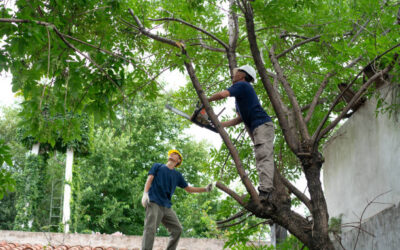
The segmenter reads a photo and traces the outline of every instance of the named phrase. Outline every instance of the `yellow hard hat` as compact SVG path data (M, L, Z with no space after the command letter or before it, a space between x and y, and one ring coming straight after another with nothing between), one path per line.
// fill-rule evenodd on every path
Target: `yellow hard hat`
M168 157L173 153L174 153L178 154L181 160L181 162L175 166L178 167L182 164L183 160L183 158L181 154L178 150L174 149L171 150L169 150L168 153Z

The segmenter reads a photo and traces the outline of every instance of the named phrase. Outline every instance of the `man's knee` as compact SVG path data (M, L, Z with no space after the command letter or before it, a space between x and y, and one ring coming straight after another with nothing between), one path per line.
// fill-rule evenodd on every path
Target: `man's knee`
M181 225L179 225L181 224L177 225L171 229L171 234L178 236L182 234L183 229Z

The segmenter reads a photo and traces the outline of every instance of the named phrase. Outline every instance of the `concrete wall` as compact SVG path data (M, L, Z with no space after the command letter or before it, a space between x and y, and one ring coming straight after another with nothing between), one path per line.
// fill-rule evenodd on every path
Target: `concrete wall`
M368 250L387 250L391 249L396 250L400 248L400 203L399 205L388 208L374 216L373 216L362 224L362 230L361 231L355 228L342 234L342 244L345 249L354 249L355 244L357 250L363 249ZM336 241L336 249L343 249ZM358 240L356 245L356 238L359 233Z
M337 217L343 213L342 223L350 223L359 221L362 214L363 220L371 217L388 208L398 204L400 200L400 116L399 112L390 118L385 114L376 115L376 100L370 99L361 108L342 125L325 146L324 151L325 162L323 166L323 177L325 193L330 217ZM387 102L392 102L394 94L393 89L387 86L380 89ZM343 231L348 231L352 227L345 227ZM366 207L374 198L375 202ZM382 222L375 226L383 226ZM400 233L387 231L387 233ZM400 103L397 97L396 102ZM400 91L398 86L396 91Z
M325 146L324 151L325 162L323 168L324 185L330 217L343 214L343 223L358 221L364 209L370 201L381 194L389 192L379 197L376 201L389 204L371 204L366 211L363 218L367 218L376 214L386 208L398 203L400 199L400 115L397 113L397 120L393 118L389 119L387 115L380 114L376 118L376 100L370 100L345 122ZM382 89L383 94L388 91L388 87ZM390 93L385 96L390 100Z
M58 246L58 245L79 246L87 246L96 247L98 246L107 247L126 248L134 250L140 250L142 236L126 236L122 235L118 236L111 235L91 234L70 234L56 233L34 232L8 231L0 230L0 242L4 240L8 242L23 244L34 244ZM224 240L211 239L181 238L177 250L223 250ZM153 249L156 250L163 250L167 247L168 237L156 237Z

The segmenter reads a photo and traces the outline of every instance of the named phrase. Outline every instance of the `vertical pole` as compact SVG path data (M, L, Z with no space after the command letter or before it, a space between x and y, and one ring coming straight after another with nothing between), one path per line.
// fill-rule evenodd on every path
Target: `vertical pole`
M37 143L32 145L31 154L36 155L40 154L39 153L40 143Z
M287 236L287 230L279 225L274 223L271 227L271 245L276 246L276 244L282 243L286 238Z
M32 155L36 155L36 157L39 153L40 145L40 143L37 143L32 145L31 153ZM28 200L25 205L25 216L27 216L27 212L30 204ZM32 228L33 220L34 219L30 219L28 222L28 225L27 225L29 229ZM23 224L22 227L24 226Z
M70 210L71 190L70 182L72 181L72 175L73 155L73 149L69 148L67 150L66 164L65 173L64 195L63 208L63 213L62 222L64 226L64 232L67 233L69 232Z

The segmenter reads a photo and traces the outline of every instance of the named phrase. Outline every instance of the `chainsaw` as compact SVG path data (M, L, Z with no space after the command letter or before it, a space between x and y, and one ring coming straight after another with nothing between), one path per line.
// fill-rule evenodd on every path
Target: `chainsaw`
M205 110L204 105L200 105L199 101L196 106L196 108L191 116L175 108L168 104L165 105L166 108L179 115L183 117L201 127L207 128L208 129L216 133L217 133L217 131L213 123L212 123Z

